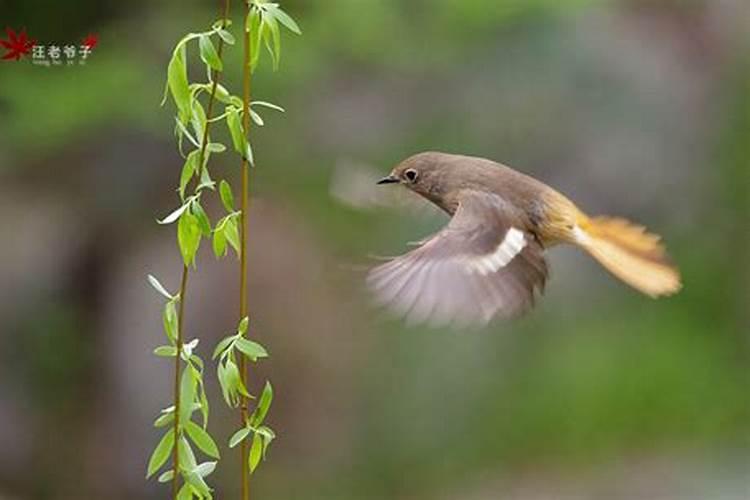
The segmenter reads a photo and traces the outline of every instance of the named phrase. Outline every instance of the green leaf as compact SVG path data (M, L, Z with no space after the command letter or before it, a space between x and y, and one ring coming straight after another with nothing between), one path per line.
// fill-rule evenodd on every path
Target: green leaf
M179 219L178 228L178 242L181 254L184 262L187 267L194 262L195 256L200 245L201 235L201 230L197 218L189 212L184 212Z
M174 445L175 439L174 429L171 429L166 432L157 445L150 458L147 471L147 478L153 475L166 461Z
M245 427L236 432L232 435L229 441L229 448L233 448L248 436L252 429Z
M197 200L192 206L191 210L197 221L202 234L206 237L209 237L211 234L211 228L210 221L206 213L199 202Z
M212 245L215 256L219 258L224 256L226 253L227 243L225 233L223 227L215 229L213 234Z
M194 150L189 153L186 159L181 172L179 187L178 191L181 199L184 199L185 190L188 184L198 169L199 150Z
M199 40L200 56L203 62L215 70L222 71L223 65L209 36L205 35L200 35Z
M215 470L217 463L216 461L208 461L210 462L205 462L198 465L195 470L195 473L202 477L205 477L211 474Z
M183 370L180 387L180 396L181 402L179 419L180 425L184 426L189 420L194 408L193 405L195 401L196 391L196 380L193 374L192 368L186 366Z
M150 274L147 277L149 282L154 289L168 299L172 300L174 298L158 280L157 278ZM230 194L231 196L231 191Z
M217 32L218 34L221 38L225 42L230 45L234 45L235 43L235 39L233 35L228 31L224 29L219 29Z
M266 452L268 447L275 438L276 436L273 430L266 426L261 426L256 429L256 433L261 435L263 439L263 457L265 460Z
M174 476L174 470L170 470L163 472L158 478L158 482L160 483L164 483L168 482L172 480Z
M231 19L227 18L222 18L224 19L219 19L212 24L212 29L214 30L218 30L226 28L232 25L232 23Z
M212 359L216 359L219 355L225 351L231 342L235 340L236 337L234 335L223 338L217 345L213 353Z
M240 242L238 230L236 221L234 217L231 217L227 219L224 231L226 239L235 250L238 256L240 252Z
M253 425L257 427L262 424L271 405L273 398L273 390L271 384L267 380L252 419Z
M231 188L230 184L225 180L221 180L219 184L219 189L221 200L228 213L234 211L234 199Z
M166 413L159 416L154 422L154 427L163 427L171 423L174 419L174 414L173 412L171 413Z
M275 19L279 21L283 25L295 34L300 35L302 34L299 27L292 17L285 12L277 5L269 3L265 5L267 5L267 9L272 12Z
M249 104L252 106L256 106L266 107L283 113L285 110L281 107L272 103L264 101L253 101Z
M256 469L259 463L262 456L262 439L260 435L256 433L253 437L248 459L249 467L251 474Z
M168 65L168 87L179 112L179 118L182 123L187 123L190 113L190 93L187 75L186 58L186 53L185 46L181 45L175 50L171 59Z
M156 221L162 225L174 223L189 207L190 203L185 203L172 212L160 221Z
M225 363L226 371L226 375L230 388L230 392L233 392L233 398L235 401L234 407L239 403L237 394L240 394L246 397L251 397L244 385L240 376L240 373L237 365L231 358Z
M189 443L185 437L181 436L179 441L178 448L178 453L180 464L180 469L183 471L192 471L197 465L196 459L191 447Z
M192 101L191 124L195 133L196 138L202 143L203 139L204 131L206 126L207 118L204 109L200 102L197 99Z
M221 102L227 104L231 103L231 96L228 91L222 84L216 83L216 90L215 97Z
M163 315L164 330L167 336L173 343L176 339L177 335L178 323L178 319L175 305L175 301L170 301L165 304Z
M185 428L189 436L198 447L201 450L208 455L214 458L219 458L219 451L214 441L208 433L202 428L190 420L185 423Z
M250 115L252 120L259 126L263 126L264 122L261 116L256 112L251 109L250 110Z
M205 389L205 386L202 382L201 386L202 390L200 392L200 408L202 416L203 422L203 428L205 429L207 426L209 414L209 404Z
M266 357L269 355L263 346L255 342L249 340L242 337L238 337L235 345L237 349L238 349L254 362L259 358Z
M176 500L193 500L193 489L188 483L184 483L177 495Z
M253 151L250 143L249 140L246 144L246 157L250 165L253 166L255 165Z
M264 24L268 27L268 31L264 31L264 36L263 38L267 48L272 58L273 68L274 72L278 69L281 55L280 32L278 24L272 15L267 15L263 17Z
M197 469L197 465L184 475L186 480L190 485L196 492L200 498L210 498L210 494L211 490L202 477L198 474Z
M249 324L249 317L245 316L240 321L238 326L238 330L237 330L240 335L244 335L247 331Z
M156 348L153 351L156 356L165 357L172 357L176 356L177 352L177 348L174 346L168 346L164 345Z
M245 153L245 137L240 119L239 110L233 106L227 106L227 113L226 122L231 136L234 149L244 157Z
M223 144L219 143L209 143L207 146L207 150L213 153L220 153L225 152L226 148Z
M254 71L259 61L260 51L260 45L263 32L265 28L265 24L261 22L261 17L258 9L253 8L246 20L246 34L249 38L250 62L251 70Z

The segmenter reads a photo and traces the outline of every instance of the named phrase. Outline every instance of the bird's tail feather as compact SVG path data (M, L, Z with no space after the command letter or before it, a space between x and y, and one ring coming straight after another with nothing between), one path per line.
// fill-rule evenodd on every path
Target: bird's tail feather
M648 233L646 228L632 223L624 219L603 216L590 218L582 216L573 232L575 243L584 249L601 264L614 275L632 287L652 297L675 294L682 287L678 269L672 264L658 235Z

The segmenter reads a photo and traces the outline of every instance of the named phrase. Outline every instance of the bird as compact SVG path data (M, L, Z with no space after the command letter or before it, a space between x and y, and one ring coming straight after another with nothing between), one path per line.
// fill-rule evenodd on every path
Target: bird
M381 185L400 185L430 201L451 217L446 226L431 236L416 243L416 249L378 265L369 271L366 281L378 304L391 308L412 323L428 323L434 325L485 325L492 320L517 318L530 310L543 292L550 272L544 251L559 244L569 244L584 250L613 275L640 292L653 298L675 294L682 287L680 273L670 259L659 236L648 232L646 228L620 217L588 216L564 195L541 181L489 159L432 151L415 154L399 163L387 176L376 182Z

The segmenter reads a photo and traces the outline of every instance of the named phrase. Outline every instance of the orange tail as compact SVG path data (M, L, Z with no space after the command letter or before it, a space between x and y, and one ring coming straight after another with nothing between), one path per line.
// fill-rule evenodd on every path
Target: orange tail
M644 227L636 225L622 218L601 217L587 218L583 217L575 229L575 242L618 278L643 293L653 297L673 294L680 290L681 284L679 271L670 261L658 235L648 233Z

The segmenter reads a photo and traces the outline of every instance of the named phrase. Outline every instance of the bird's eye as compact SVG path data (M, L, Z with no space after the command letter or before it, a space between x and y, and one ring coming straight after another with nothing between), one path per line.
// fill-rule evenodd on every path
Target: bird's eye
M415 182L418 176L418 172L413 169L409 169L404 172L405 177L408 181L412 183Z

